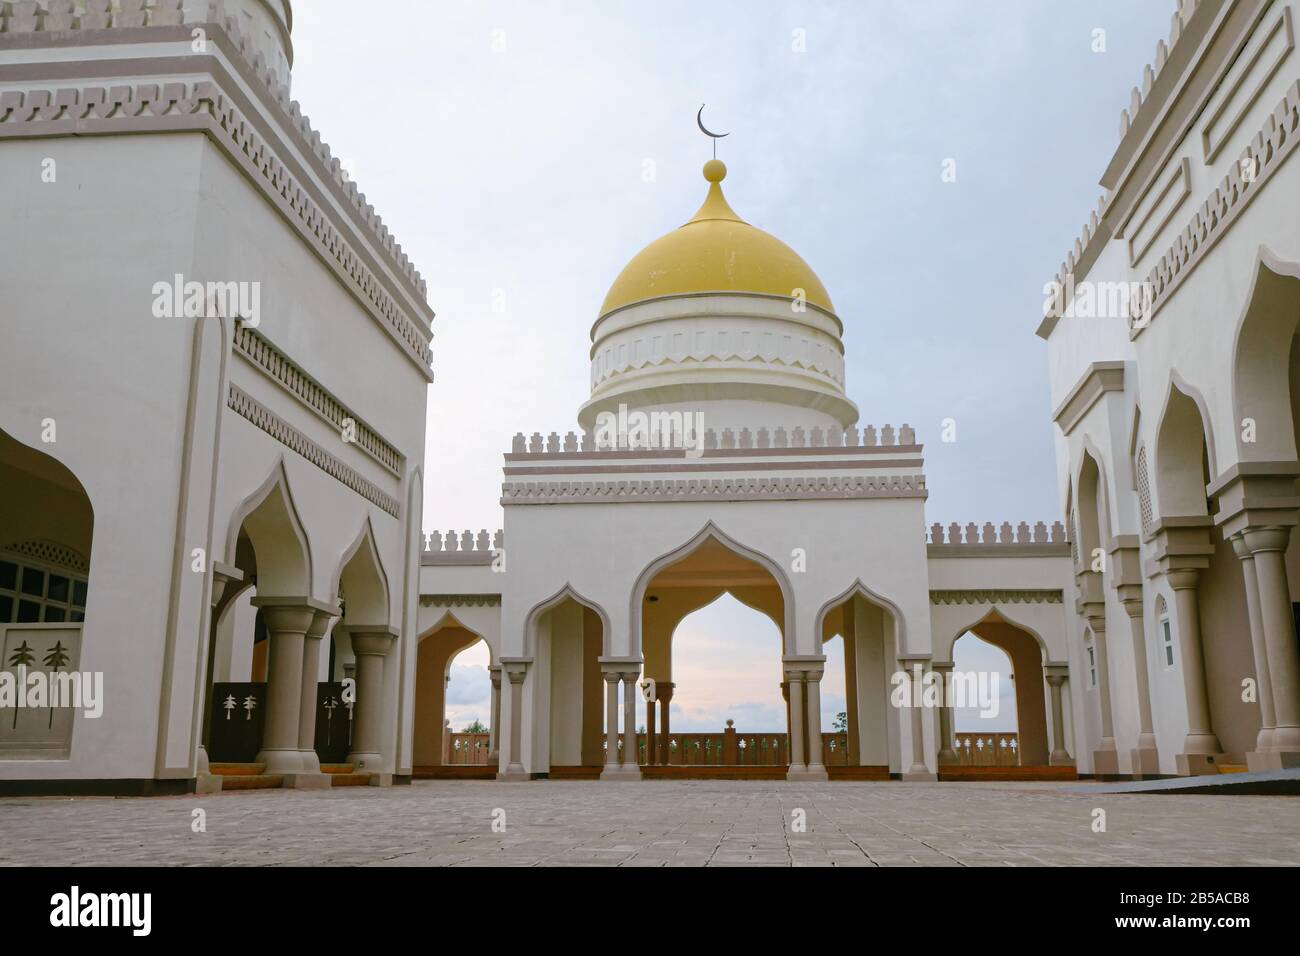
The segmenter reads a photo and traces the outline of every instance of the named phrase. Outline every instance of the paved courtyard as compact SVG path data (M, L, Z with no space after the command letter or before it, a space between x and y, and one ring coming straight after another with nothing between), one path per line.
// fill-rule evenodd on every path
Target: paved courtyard
M0 798L0 863L59 865L399 865L403 866L542 865L664 866L729 865L909 866L1056 865L1294 865L1300 862L1300 799L1290 797L1081 794L1059 784L910 784L894 783L644 782L636 785L540 781L526 784L424 780L408 786L317 791L268 791L165 798ZM1092 831L1096 808L1106 812L1106 833ZM205 811L206 832L193 832L196 808Z

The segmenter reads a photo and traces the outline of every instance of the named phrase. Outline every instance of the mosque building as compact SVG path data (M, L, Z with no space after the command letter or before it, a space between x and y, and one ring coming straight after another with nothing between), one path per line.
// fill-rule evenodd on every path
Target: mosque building
M1297 591L1296 323L1300 320L1300 173L1286 165L1300 121L1292 0L1183 0L1123 120L1120 146L1101 180L1107 196L1052 283L1042 324L1055 407L1061 519L943 526L927 523L923 449L911 424L865 423L845 387L846 323L811 266L783 242L740 217L724 194L725 164L706 162L703 204L684 224L641 249L614 280L590 331L591 380L571 430L525 423L504 455L500 531L426 532L421 519L433 315L423 277L291 97L293 15L289 0L32 0L0 3L0 274L5 332L0 374L0 668L66 690L78 674L103 706L22 706L0 716L0 793L146 793L406 783L421 777L569 778L619 782L678 775L806 780L1140 777L1291 767L1300 763L1300 665L1290 596ZM785 727L720 729L706 741L672 731L673 637L682 619L727 592L778 628ZM1014 674L1017 732L987 741L955 732L953 645L969 632L1005 651ZM447 672L456 653L481 640L491 652L492 706L486 735L454 734L445 721ZM836 734L820 722L827 641L843 644L846 727Z

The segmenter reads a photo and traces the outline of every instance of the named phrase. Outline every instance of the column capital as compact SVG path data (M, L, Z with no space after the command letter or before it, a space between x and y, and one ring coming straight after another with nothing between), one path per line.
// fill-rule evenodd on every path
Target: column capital
M1148 538L1153 547L1153 560L1147 572L1148 576L1179 571L1197 571L1208 567L1214 548L1210 540L1211 518L1206 515L1162 517L1155 522Z
M341 608L337 607L315 609L315 616L306 633L306 637L314 639L321 639L331 623L341 615Z
M242 583L245 579L245 573L237 567L217 561L213 561L211 566L213 581L211 596L211 603L215 608L220 604L223 597L230 586Z
M788 678L792 676L800 680L807 680L820 681L824 672L826 656L820 655L784 655L782 659L784 673Z
M269 632L285 632L305 634L312 628L318 611L331 606L309 598L281 597L259 597L252 598L251 604L262 612Z
M1259 527L1246 527L1241 533L1242 540L1252 556L1264 552L1285 552L1288 546L1291 532L1291 528L1284 525L1272 525ZM1234 550L1236 546L1234 537Z
M1300 499L1296 494L1296 480L1300 473L1300 464L1294 461L1253 461L1236 463L1208 485L1207 493L1219 500L1219 508L1214 520L1228 537L1247 528L1271 526L1295 526L1300 519L1297 515Z
M380 626L348 625L347 630L353 652L357 657L366 656L385 656L398 637L398 631L394 628Z
M511 684L519 684L523 682L528 668L533 662L533 657L504 657L499 658L501 667Z

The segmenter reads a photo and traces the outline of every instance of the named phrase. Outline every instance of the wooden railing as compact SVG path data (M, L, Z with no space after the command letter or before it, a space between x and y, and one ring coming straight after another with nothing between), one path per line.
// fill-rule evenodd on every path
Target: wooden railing
M978 766L1015 766L1020 764L1018 737L1017 733L967 733L959 732L954 735L954 751L959 765Z
M787 733L741 733L730 727L720 733L677 733L656 735L656 746L659 751L651 761L646 758L646 734L637 734L638 763L662 763L665 741L667 745L667 764L690 766L704 765L725 766L789 766L789 738ZM850 764L846 733L822 733L822 760L826 766L845 766Z
M490 733L450 733L448 737L445 763L452 765L486 765L490 747Z

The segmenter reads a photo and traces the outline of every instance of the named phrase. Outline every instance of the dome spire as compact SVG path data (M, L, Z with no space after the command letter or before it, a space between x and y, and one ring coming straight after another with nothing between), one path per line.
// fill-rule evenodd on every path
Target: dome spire
M709 220L727 220L737 222L744 222L730 206L724 196L720 185L727 172L727 168L723 162L715 158L706 162L703 168L704 179L710 183L707 196L699 209L687 224Z
M730 135L729 132L720 134L714 133L705 127L702 121L702 113L706 104L702 104L697 114L697 125L704 134L712 139L713 147L713 159L716 160L717 140Z

